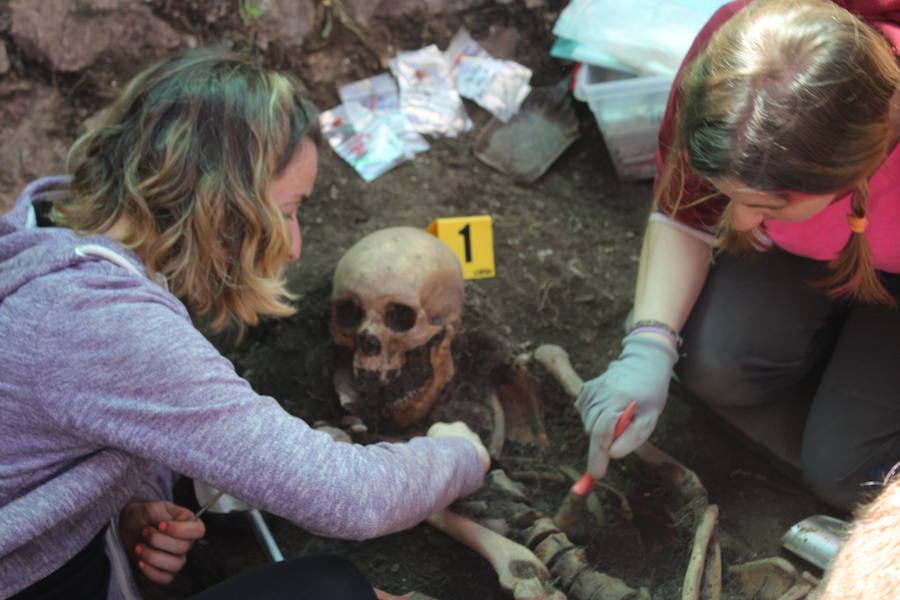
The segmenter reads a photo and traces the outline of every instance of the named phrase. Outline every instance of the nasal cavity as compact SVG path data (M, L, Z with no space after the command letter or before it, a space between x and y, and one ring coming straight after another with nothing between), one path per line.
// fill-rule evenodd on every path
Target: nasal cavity
M376 356L380 354L382 349L381 342L374 336L368 333L364 332L359 335L358 343L358 347L362 354L369 356Z

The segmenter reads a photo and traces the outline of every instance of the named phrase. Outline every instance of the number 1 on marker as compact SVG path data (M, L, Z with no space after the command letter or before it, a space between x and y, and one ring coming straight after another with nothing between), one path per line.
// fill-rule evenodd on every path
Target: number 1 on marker
M468 279L491 277L495 276L492 223L491 215L479 215L477 216L440 218L433 221L425 230L440 239L452 249L460 259L464 277Z
M470 225L468 224L459 230L460 235L464 238L465 256L465 263L471 263L472 261L471 241L470 236Z

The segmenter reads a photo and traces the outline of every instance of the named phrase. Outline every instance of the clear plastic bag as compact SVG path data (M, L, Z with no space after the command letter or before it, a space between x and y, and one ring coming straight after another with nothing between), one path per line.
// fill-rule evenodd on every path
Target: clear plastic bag
M458 65L464 57L468 57L491 58L490 54L485 50L471 36L467 28L461 27L451 40L443 54L446 62L449 66L454 83L457 81L458 69Z
M384 122L373 118L364 123L358 129L351 120L349 113L343 104L321 113L319 117L323 135L333 149L359 173L365 181L369 182L401 163L412 158L412 154L406 150L404 143Z
M472 129L473 125L466 112L461 98L452 79L451 69L440 50L434 44L419 50L400 52L390 62L391 71L397 80L400 93L400 108L418 133L455 137L458 133Z
M369 78L341 86L338 91L349 118L356 129L365 129L373 118L381 120L403 141L406 151L412 155L430 149L429 143L413 127L401 110L399 92L396 82L390 73L385 72Z
M458 88L461 96L472 100L496 116L501 122L506 122L517 113L523 101L531 91L530 80L532 76L531 70L513 61L490 58L463 56L458 66Z

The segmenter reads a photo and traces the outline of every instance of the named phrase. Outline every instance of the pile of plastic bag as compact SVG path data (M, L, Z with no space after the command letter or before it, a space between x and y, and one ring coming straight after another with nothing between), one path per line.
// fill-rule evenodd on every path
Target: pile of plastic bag
M531 70L515 62L492 58L464 29L460 29L444 52L434 44L418 50L400 52L390 61L390 71L339 87L340 105L320 114L320 123L324 136L337 153L345 160L368 182L430 147L424 135L452 137L472 129L473 125L466 112L462 98L470 99L504 122L514 116L530 91Z

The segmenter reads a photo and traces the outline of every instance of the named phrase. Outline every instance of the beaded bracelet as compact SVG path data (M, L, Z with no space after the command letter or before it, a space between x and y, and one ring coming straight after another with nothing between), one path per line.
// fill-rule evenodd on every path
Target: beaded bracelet
M653 320L642 320L633 323L626 336L627 337L643 332L653 332L661 334L670 339L676 348L681 346L683 342L682 338L676 330L664 322Z

